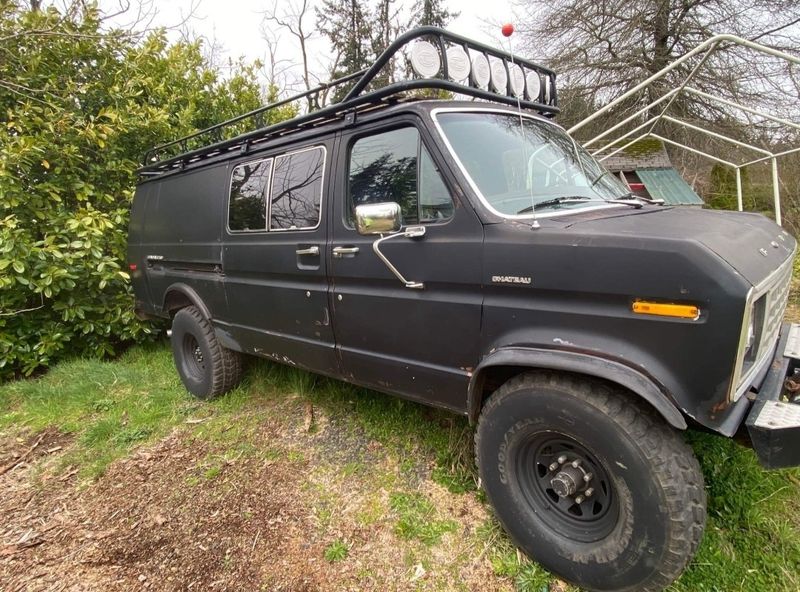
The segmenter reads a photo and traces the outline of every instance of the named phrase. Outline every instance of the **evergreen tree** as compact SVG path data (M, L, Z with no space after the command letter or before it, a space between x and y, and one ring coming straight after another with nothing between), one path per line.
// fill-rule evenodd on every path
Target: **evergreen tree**
M418 26L434 26L444 28L448 25L450 21L458 16L459 12L452 12L446 9L443 5L443 0L417 0L412 8L412 19L410 24L415 27Z
M375 8L372 21L373 34L371 40L371 47L375 60L379 57L399 34L400 26L398 20L399 9L394 8L395 0L379 0ZM395 80L396 59L392 59L380 72L373 83L374 86L383 86Z
M372 63L372 57L370 31L362 4L357 0L324 0L322 6L317 9L317 24L320 31L328 38L335 56L331 73L331 77L335 79L358 71L367 67ZM348 91L348 84L334 90L333 101L340 101Z

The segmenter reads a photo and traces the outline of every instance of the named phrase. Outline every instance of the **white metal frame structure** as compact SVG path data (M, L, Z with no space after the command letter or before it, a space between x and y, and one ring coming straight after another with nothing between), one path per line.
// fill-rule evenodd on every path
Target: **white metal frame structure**
M730 34L721 34L710 38L627 92L569 129L568 133L572 135L584 126L612 109L690 59L705 52L699 62L681 84L583 144L587 148L643 115L656 106L666 102L660 113L649 118L629 131L596 149L592 153L602 161L624 150L639 141L649 137L655 138L665 143L679 147L734 169L736 173L737 203L739 212L743 210L741 171L743 167L771 160L774 204L776 222L781 225L780 191L777 158L800 151L800 146L776 153L697 126L667 115L667 111L679 94L685 92L761 117L767 120L800 130L800 124L768 114L753 108L690 87L689 83L712 53L721 49L719 45L730 43L800 65L800 58ZM759 157L740 164L731 162L654 133L654 127L662 120L675 124L758 153ZM638 132L642 132L632 140L606 154L605 152Z

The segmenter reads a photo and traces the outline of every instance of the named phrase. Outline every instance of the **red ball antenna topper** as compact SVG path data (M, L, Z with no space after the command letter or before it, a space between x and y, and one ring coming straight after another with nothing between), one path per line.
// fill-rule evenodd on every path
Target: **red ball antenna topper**
M502 26L501 31L504 37L509 37L512 35L514 31L514 27L512 23L507 23L503 25Z

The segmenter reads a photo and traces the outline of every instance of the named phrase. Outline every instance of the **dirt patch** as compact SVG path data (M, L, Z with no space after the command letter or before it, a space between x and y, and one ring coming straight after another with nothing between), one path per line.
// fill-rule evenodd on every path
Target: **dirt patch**
M71 435L63 433L54 428L49 428L36 434L19 435L13 438L9 437L5 438L0 437L0 476L15 470L23 469L45 456L52 456L61 452L70 446L73 439Z
M220 462L213 474L206 469L211 452L208 445L177 432L154 446L114 464L98 483L84 488L62 481L56 474L44 474L39 485L4 479L0 484L0 511L4 519L0 590L178 590L201 589L224 590L258 590L266 581L273 590L318 590L317 574L286 561L286 557L321 557L322 551L303 541L310 517L298 486L304 472L301 464L249 456Z
M139 581L144 588L151 582L161 590L184 590L198 585L215 589L257 589L262 582L261 565L273 565L274 583L294 589L307 589L313 581L280 567L280 558L297 553L294 544L309 527L304 499L296 494L303 467L284 462L254 458L221 461L213 470L205 469L198 478L186 452L173 453L178 444L148 453L131 468L120 462L97 489L91 517L97 526L129 534L111 540L87 557L87 564L101 571L112 569L126 590ZM140 482L133 489L119 482L130 477L131 472L138 473ZM199 460L198 453L207 453L201 445L192 450L191 460Z
M74 471L41 458L0 477L0 514L5 518L0 533L0 592L35 591L229 590L270 591L459 589L510 590L508 581L496 578L475 534L489 514L474 495L454 495L408 467L403 468L381 445L364 437L360 430L347 430L315 409L315 429L304 429L303 413L288 413L283 422L265 417L238 439L200 437L186 427L114 464L95 483L79 483ZM434 546L396 535L397 516L392 510L389 497L400 490L423 496L435 507L435 520L455 520L459 524ZM0 444L4 459L31 447L42 434ZM346 556L338 560L325 559L326 549L335 544L347 546ZM58 434L48 434L38 446L55 443Z

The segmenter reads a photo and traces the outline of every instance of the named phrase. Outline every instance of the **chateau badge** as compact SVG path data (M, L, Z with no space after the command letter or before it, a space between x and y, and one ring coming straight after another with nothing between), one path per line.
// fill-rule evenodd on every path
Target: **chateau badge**
M517 284L531 285L532 277L520 276L496 275L492 275L492 283Z

